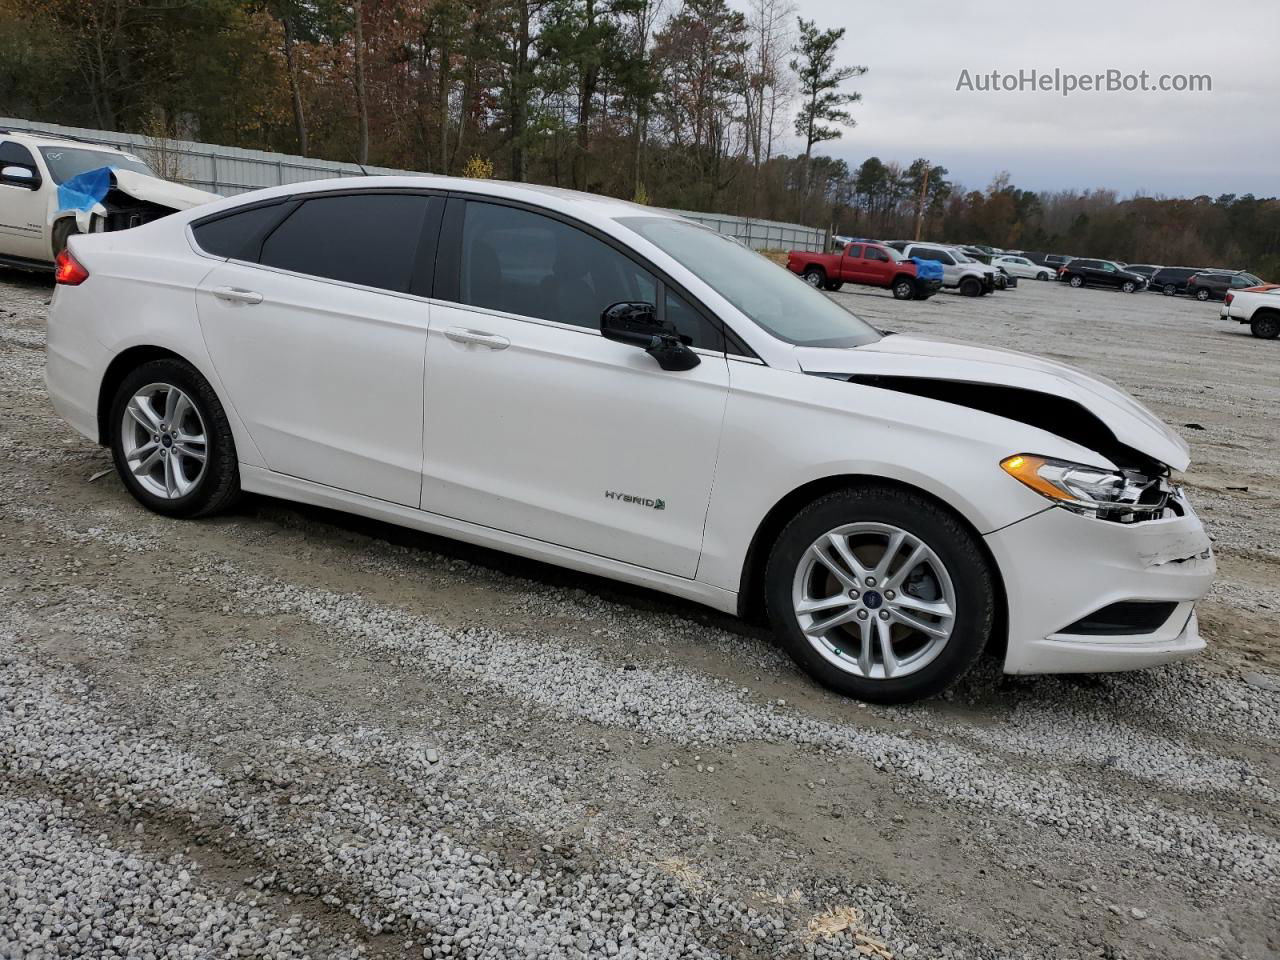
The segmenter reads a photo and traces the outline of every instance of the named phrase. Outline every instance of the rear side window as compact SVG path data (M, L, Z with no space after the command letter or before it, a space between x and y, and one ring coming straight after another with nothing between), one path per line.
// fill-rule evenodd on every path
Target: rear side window
M197 224L191 229L199 247L205 252L215 256L231 259L257 260L257 252L261 245L263 236L291 207L283 202L247 209Z
M363 194L321 197L304 201L263 243L260 262L264 265L324 278L400 292L409 291L430 198L423 195L397 194Z
M859 244L850 244L846 246L845 251L846 256L853 258L861 258L863 255L863 246Z

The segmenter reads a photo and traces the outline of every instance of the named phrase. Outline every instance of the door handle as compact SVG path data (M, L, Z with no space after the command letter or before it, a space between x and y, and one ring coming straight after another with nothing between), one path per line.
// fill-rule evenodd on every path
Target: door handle
M219 299L230 302L237 302L249 304L257 304L262 302L264 298L261 293L240 288L228 287L217 287L212 290L213 295Z
M454 327L445 330L445 336L455 342L485 346L491 349L498 350L507 348L510 344L509 338L483 331Z

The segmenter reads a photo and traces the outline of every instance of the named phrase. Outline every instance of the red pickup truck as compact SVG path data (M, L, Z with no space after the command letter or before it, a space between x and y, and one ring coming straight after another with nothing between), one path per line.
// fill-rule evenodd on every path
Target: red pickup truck
M891 248L878 243L860 241L847 243L839 253L820 254L797 251L789 252L787 267L814 287L837 291L845 282L890 289L896 299L928 299L941 288L941 279L924 279L918 276L917 265Z

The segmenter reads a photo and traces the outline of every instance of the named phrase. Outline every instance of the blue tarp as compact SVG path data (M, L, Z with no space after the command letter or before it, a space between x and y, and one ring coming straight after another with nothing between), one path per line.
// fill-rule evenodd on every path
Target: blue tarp
M928 260L913 256L909 258L917 267L917 275L920 279L927 280L931 280L935 279L941 281L943 278L943 268L941 262L934 260Z
M67 180L57 187L58 212L73 211L89 211L104 198L111 188L112 182L112 167L104 166L78 175Z

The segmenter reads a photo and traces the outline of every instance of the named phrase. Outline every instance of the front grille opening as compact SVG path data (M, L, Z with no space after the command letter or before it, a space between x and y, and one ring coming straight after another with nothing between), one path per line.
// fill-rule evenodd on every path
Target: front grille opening
M1172 601L1124 601L1109 605L1090 614L1060 631L1065 634L1103 636L1121 636L1153 633L1166 623L1174 612L1178 604Z

